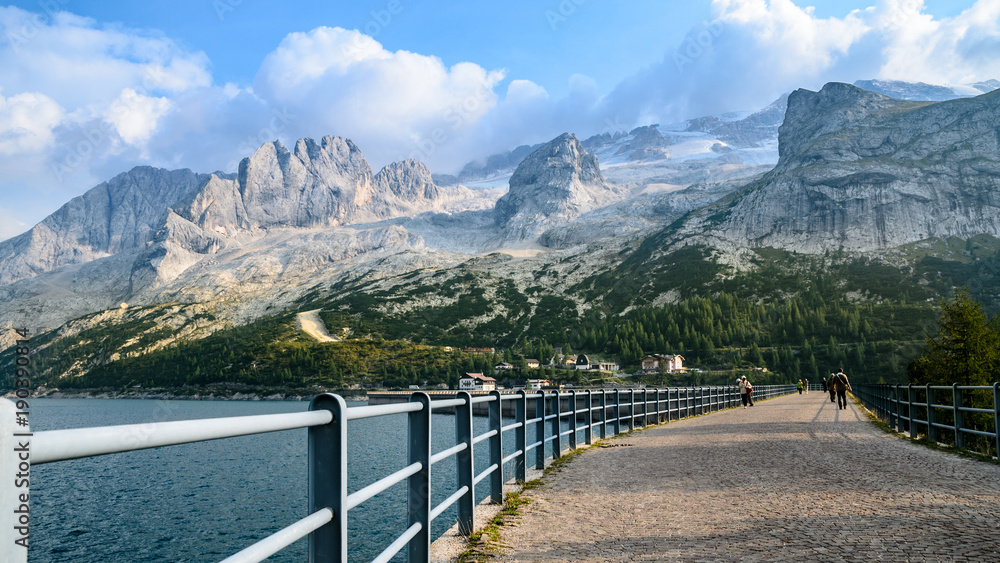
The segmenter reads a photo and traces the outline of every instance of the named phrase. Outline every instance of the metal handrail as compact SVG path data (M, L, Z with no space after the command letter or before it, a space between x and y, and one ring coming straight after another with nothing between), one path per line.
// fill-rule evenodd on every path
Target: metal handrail
M333 513L329 508L325 508L300 520L276 533L269 536L225 559L220 563L257 563L273 555L328 523L333 519Z
M348 511L373 497L421 471L424 468L420 462L416 462L385 477L347 496L346 507Z
M167 446L323 425L332 421L329 411L311 411L307 412L150 423L34 432L31 448L31 464L36 465L60 461Z
M424 392L411 393L405 403L349 407L341 396L326 394L314 397L308 412L208 419L37 432L11 426L15 409L12 402L0 399L0 465L16 468L15 440L27 435L31 441L31 465L85 457L298 428L309 429L309 515L226 559L226 563L259 562L304 537L309 537L310 561L347 561L347 512L401 482L409 483L408 528L374 560L386 561L405 548L411 561L429 561L430 523L452 505L458 504L458 529L470 534L474 521L476 484L490 477L490 502L502 503L504 483L510 482L505 468L513 462L513 479L525 482L528 452L535 451L537 469L562 456L565 448L576 449L581 431L585 444L639 427L735 406L740 398L733 386L714 388L684 388L637 390L590 390L505 394L472 397L468 392L458 392L453 399L433 400ZM406 413L409 430L408 465L349 494L347 490L347 422ZM430 466L454 456L460 481L443 503L430 507ZM431 455L430 413L442 408L455 408L456 444ZM473 405L484 403L489 407L489 430L474 437L471 422ZM0 558L12 562L25 561L26 552L9 551L11 528L0 527ZM474 445L484 442L489 444L488 468L474 475ZM794 386L760 386L760 399L793 392ZM514 422L505 425L501 405L513 402ZM514 433L514 445L504 457L504 439ZM534 426L534 436L528 444L528 428ZM543 446L551 442L553 447L548 455ZM531 414L527 408L529 399L535 408ZM562 423L568 423L570 430L562 431Z
M975 435L993 438L993 453L1000 458L1000 381L990 386L963 386L956 383L950 386L930 385L873 385L865 384L857 385L854 394L865 406L897 432L908 433L913 439L918 436L921 427L929 440L938 441L938 430L950 432L956 448L965 450L965 435ZM965 413L992 414L993 431L966 427ZM992 391L992 408L965 406L966 393L976 391ZM937 418L942 415L951 415L951 424L942 423ZM951 398L951 404L945 404L937 401L946 397ZM921 409L925 415L920 416Z

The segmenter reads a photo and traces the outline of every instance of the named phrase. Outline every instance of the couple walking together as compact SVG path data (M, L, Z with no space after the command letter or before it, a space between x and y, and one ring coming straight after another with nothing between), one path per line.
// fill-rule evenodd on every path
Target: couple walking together
M847 404L846 393L849 390L853 391L846 375L842 368L836 373L831 375L829 382L830 402L837 402L839 409L846 409Z

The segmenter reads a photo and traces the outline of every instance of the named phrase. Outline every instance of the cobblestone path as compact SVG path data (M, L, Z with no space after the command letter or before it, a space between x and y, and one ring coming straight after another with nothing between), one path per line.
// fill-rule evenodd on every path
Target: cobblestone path
M650 428L584 452L561 471L545 477L543 488L525 493L532 500L515 524L503 527L501 542L506 545L500 561L1000 561L1000 467L925 448L886 434L871 423L856 403L841 411L821 392L765 400L748 409L739 408Z

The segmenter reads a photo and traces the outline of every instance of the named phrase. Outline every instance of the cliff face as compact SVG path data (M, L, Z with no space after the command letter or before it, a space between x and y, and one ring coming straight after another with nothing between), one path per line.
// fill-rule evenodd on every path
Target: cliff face
M171 171L144 166L135 168L98 185L82 195L73 199L26 233L0 243L0 286L73 264L81 264L111 255L142 249L154 236L166 214L168 206L196 190L209 176L185 170Z
M865 251L885 249L934 237L966 237L983 233L1000 236L1000 92L936 103L900 101L844 84L830 83L819 92L797 90L789 96L787 113L779 132L779 161L775 169L728 206L716 233L740 244L777 247L817 253L830 249Z

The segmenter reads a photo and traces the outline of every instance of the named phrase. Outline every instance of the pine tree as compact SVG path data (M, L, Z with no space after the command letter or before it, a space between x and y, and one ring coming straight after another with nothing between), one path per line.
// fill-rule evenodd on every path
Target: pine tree
M917 383L976 385L988 385L1000 366L1000 322L996 317L988 318L982 310L981 305L970 297L967 287L956 291L953 300L942 302L939 320L939 331L937 335L928 337L925 354L909 365L908 369L911 381Z

